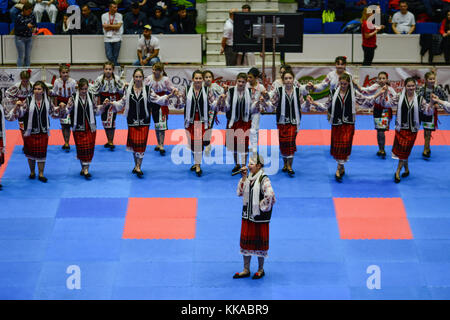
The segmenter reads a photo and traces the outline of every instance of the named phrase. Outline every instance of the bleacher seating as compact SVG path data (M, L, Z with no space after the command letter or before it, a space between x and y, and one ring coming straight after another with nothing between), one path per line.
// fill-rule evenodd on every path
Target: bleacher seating
M318 18L304 18L304 26L303 28L304 34L311 34L318 33L322 33L322 19Z
M341 33L341 30L344 24L344 22L340 21L337 21L333 22L323 23L323 33L326 34L337 34Z
M430 22L423 22L421 23L416 23L415 33L420 34L437 34L439 31L439 25L438 23Z

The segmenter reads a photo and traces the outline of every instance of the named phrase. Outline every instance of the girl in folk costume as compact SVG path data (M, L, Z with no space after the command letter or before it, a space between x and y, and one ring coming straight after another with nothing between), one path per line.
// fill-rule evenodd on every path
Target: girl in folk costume
M339 87L339 78L342 74L347 73L352 78L351 74L347 71L346 70L346 65L347 57L343 56L339 56L335 58L335 65L336 69L328 73L326 77L321 83L314 85L314 92L320 92L328 88L331 90L335 90L338 85ZM352 79L352 83L353 85L353 81Z
M425 99L421 96L416 94L416 81L412 78L407 78L405 81L405 87L400 94L390 98L388 103L392 108L396 108L397 112L395 126L395 136L392 151L392 158L400 160L394 177L394 181L399 184L400 180L400 172L403 167L404 171L401 176L405 177L409 176L408 158L414 145L420 125L420 114L421 110L425 115L432 115L434 111L431 102L427 103Z
M33 92L32 85L30 81L31 74L31 70L28 69L20 72L20 77L21 81L17 83L13 86L7 89L5 93L5 98L3 101L4 108L6 111L6 113L15 108L17 101L24 101L31 96ZM18 118L19 128L23 139L24 129L23 118Z
M38 179L42 182L47 182L47 178L44 176L44 172L48 143L50 128L50 121L49 116L56 118L60 118L65 117L70 110L62 102L57 107L48 97L48 89L44 82L38 80L33 86L33 95L24 101L17 101L18 107L14 113L15 118L22 118L24 122L24 151L27 158L30 169L29 179L35 179L36 176L35 171L36 161L39 173Z
M204 85L206 90L212 91L214 96L215 100L218 100L220 96L224 93L224 89L216 83L212 82L214 78L212 71L208 70L203 71ZM205 132L204 140L205 150L205 155L210 155L211 151L211 143L210 145L211 140L212 130L214 123L218 124L219 122L217 118L217 110L210 110L208 116L209 130Z
M322 109L327 109L329 121L332 126L330 152L337 162L337 169L335 175L336 181L341 182L345 172L344 164L347 162L351 153L353 137L355 129L356 111L356 102L362 107L369 107L384 91L379 91L376 95L365 97L353 88L349 74L344 73L339 76L339 83L337 87L330 91L330 96L327 102L324 104L314 101L311 97L307 97L308 101L313 105Z
M253 101L258 101L262 93L266 91L265 86L258 82L258 78L260 78L261 74L257 68L253 67L247 73L247 87L251 92L251 97ZM258 147L258 136L260 120L260 116L261 116L260 112L252 113L251 119L251 123L252 123L250 131L250 150L256 154Z
M141 68L137 68L133 73L133 78L123 98L119 101L115 101L111 102L112 107L116 112L124 110L123 114L127 118L128 127L127 150L132 151L134 156L135 167L133 168L132 173L137 175L140 179L144 176L141 167L147 144L150 123L151 121L151 108L150 103L161 105L169 105L169 99L175 95L175 88L170 95L159 96L148 86L144 86L144 73ZM106 100L104 102L107 106L110 102Z
M252 100L251 89L246 87L247 81L247 73L238 73L236 81L236 85L228 89L226 93L221 96L221 108L226 114L227 121L226 140L226 145L228 150L234 152L234 158L235 166L232 170L232 175L238 173L242 166L245 166L249 149L249 142L250 130L252 126L252 114L259 112L260 104L259 100Z
M144 85L149 87L159 96L163 96L170 93L175 88L170 80L164 70L164 65L160 62L158 62L153 65L152 69L153 73L145 79ZM165 153L164 145L165 133L168 128L167 123L169 112L168 106L161 106L155 103L150 102L152 116L155 124L155 132L157 140L158 145L155 147L155 151L159 151L161 155L164 155Z
M71 109L70 116L74 139L76 147L77 155L81 165L80 175L85 177L86 181L90 179L89 167L94 155L96 135L96 120L95 116L103 111L102 105L97 105L95 97L89 92L89 83L87 79L83 78L78 81L78 89L69 100L68 105Z
M424 150L422 155L426 158L430 158L431 151L430 148L430 141L432 136L432 132L436 130L438 122L438 112L437 108L434 108L434 113L431 115L425 115L422 110L419 115L424 131ZM425 85L418 90L418 95L425 99L429 103L431 99L431 94L437 95L440 100L447 101L448 97L444 90L440 87L436 85L436 74L433 72L427 72L425 75Z
M192 75L192 84L188 86L182 92L178 94L178 102L176 106L179 109L184 108L184 123L188 142L194 158L194 164L190 170L196 172L196 175L200 177L203 174L200 166L202 159L205 136L208 129L209 131L209 114L211 110L217 110L217 105L221 103L221 99L216 100L213 91L203 86L203 73L199 70L195 70Z
M125 83L118 76L113 73L114 67L114 63L109 61L103 64L103 75L99 76L94 82L92 86L90 86L89 91L97 97L97 104L102 104L106 98L110 101L117 101L121 99L123 95L125 87ZM115 131L115 122L117 115L113 108L107 107L101 116L102 122L108 142L104 146L112 151L116 148L113 143Z
M263 103L269 111L276 110L276 118L279 137L279 141L280 149L284 164L282 171L287 173L292 177L295 173L292 168L293 159L296 151L296 139L300 125L301 115L301 110L309 111L310 105L308 101L305 102L300 88L294 86L294 75L292 71L286 71L282 76L283 82L283 86L277 88L270 93L271 98L267 103Z
M377 155L385 159L386 155L385 148L385 132L389 130L389 125L392 118L392 109L385 106L385 102L388 98L384 95L380 96L380 98L385 98L385 101L374 101L373 109L373 113L375 128L377 131L377 140L379 148ZM397 94L393 88L388 85L388 74L383 71L378 74L377 82L369 87L360 87L358 84L358 88L362 94L367 95L374 95L386 86L387 94L392 97Z
M56 79L53 85L53 88L51 92L51 96L54 97L55 103L57 105L62 102L65 104L67 104L70 97L75 93L77 84L75 80L70 77L70 65L60 65L59 70L60 78ZM69 140L70 142L71 128L71 120L70 113L67 117L60 119L61 127L62 134L64 139L64 144L62 147L63 150L69 151L70 149Z
M265 174L263 168L264 162L261 156L253 154L249 161L249 168L250 174L247 178L247 167L243 167L241 170L242 177L238 184L237 191L237 195L243 197L243 204L240 243L240 252L243 256L244 264L244 271L237 273L232 278L245 278L250 276L250 268L251 256L258 256L258 271L253 275L252 279L260 279L265 275L264 266L264 259L268 256L269 242L269 224L271 217L273 206L276 200L269 178Z

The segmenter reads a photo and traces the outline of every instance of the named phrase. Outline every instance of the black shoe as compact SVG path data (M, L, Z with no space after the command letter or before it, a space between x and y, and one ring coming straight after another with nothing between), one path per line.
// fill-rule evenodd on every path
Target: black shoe
M236 165L232 170L231 174L232 173L233 174L239 171L240 171L241 167L240 165Z
M197 171L196 169L196 175L199 177L203 176L202 175L202 170L200 169Z
M104 148L110 148L111 144L107 143L105 145L104 143Z
M383 155L382 151L379 150L376 154L377 156L381 157Z
M257 272L253 275L252 279L259 279L265 276L265 272L263 271L261 272Z
M84 173L82 169L80 172L80 176L84 176Z
M132 170L132 174L137 174L137 170L135 168Z
M431 151L426 152L424 151L422 155L424 156L422 157L429 158L430 158L431 152Z
M287 169L287 172L289 176L293 177L295 174L294 170L290 169Z
M196 166L195 163L192 167L191 165L190 171L195 171L196 170Z
M287 167L283 167L282 170L282 172L287 172L288 171Z
M67 148L66 144L65 146L64 144L61 148L62 150L66 150Z
M90 180L92 177L93 176L89 173L85 173L87 174L84 174L84 176L86 180Z
M164 149L160 149L159 151L161 156L164 156L166 152Z
M109 149L111 150L109 151L114 151L115 147L115 145L111 144L113 145L110 145Z
M0 183L0 189L1 191L3 187Z
M35 179L36 178L36 174L34 173L32 173L29 175L29 179Z
M409 176L410 173L409 170L404 172L401 174L401 177L405 178Z
M401 181L399 177L398 178L396 172L394 175L394 179L395 183L400 183L400 181Z
M49 180L47 178L43 176L39 176L38 179L40 181L44 183L45 183Z
M138 178L143 178L144 173L141 171L136 171L136 174Z
M340 170L340 175L342 178L345 174L345 169L341 171Z
M335 174L335 180L340 183L342 182L342 176L337 176L339 175Z
M237 279L250 277L250 272L246 273L245 273L241 275L240 273L236 273L233 275L233 279Z
M154 151L160 151L159 145L158 147L157 145L154 149Z

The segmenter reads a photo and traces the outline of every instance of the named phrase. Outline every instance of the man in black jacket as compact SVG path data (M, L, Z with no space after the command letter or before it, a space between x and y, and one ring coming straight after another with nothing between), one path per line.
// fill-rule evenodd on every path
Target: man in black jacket
M133 2L131 5L131 11L125 14L124 17L124 34L142 34L144 25L148 24L147 23L147 18L146 14L140 11L140 7L138 2Z
M82 14L81 21L81 27L80 34L101 34L102 32L101 33L100 23L98 19L95 15L91 13L90 7L86 4L82 6L81 10Z
M193 16L188 15L186 9L184 5L180 5L178 8L178 11L172 22L169 26L171 33L182 34L196 34L196 30L195 29L196 25L195 20L191 17Z

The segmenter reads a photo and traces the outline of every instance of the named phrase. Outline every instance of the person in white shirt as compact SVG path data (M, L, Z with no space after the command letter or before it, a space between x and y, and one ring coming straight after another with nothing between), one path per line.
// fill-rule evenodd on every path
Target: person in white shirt
M237 53L233 51L233 25L234 13L238 11L238 9L231 9L229 12L229 17L226 21L224 25L223 38L222 38L220 54L225 54L226 66L235 66L237 63Z
M161 61L158 56L160 50L159 41L156 37L152 36L152 28L148 24L144 26L143 35L139 38L137 48L137 52L138 60L132 65L139 66L152 66L156 63Z
M408 11L408 5L406 1L399 1L399 7L400 11L396 12L393 16L392 21L392 29L395 34L412 34L415 29L415 19L414 14Z
M121 14L117 12L117 4L112 1L109 5L109 11L105 13L101 16L102 25L103 29L105 46L105 50L106 56L108 60L113 62L115 66L118 66L118 59L120 51L122 37L123 31L123 18Z
M33 12L35 13L37 23L41 22L44 11L47 12L48 15L51 23L56 23L57 16L58 12L58 10L54 3L58 3L57 2L56 0L48 0L50 1L42 0L36 0L36 1Z

